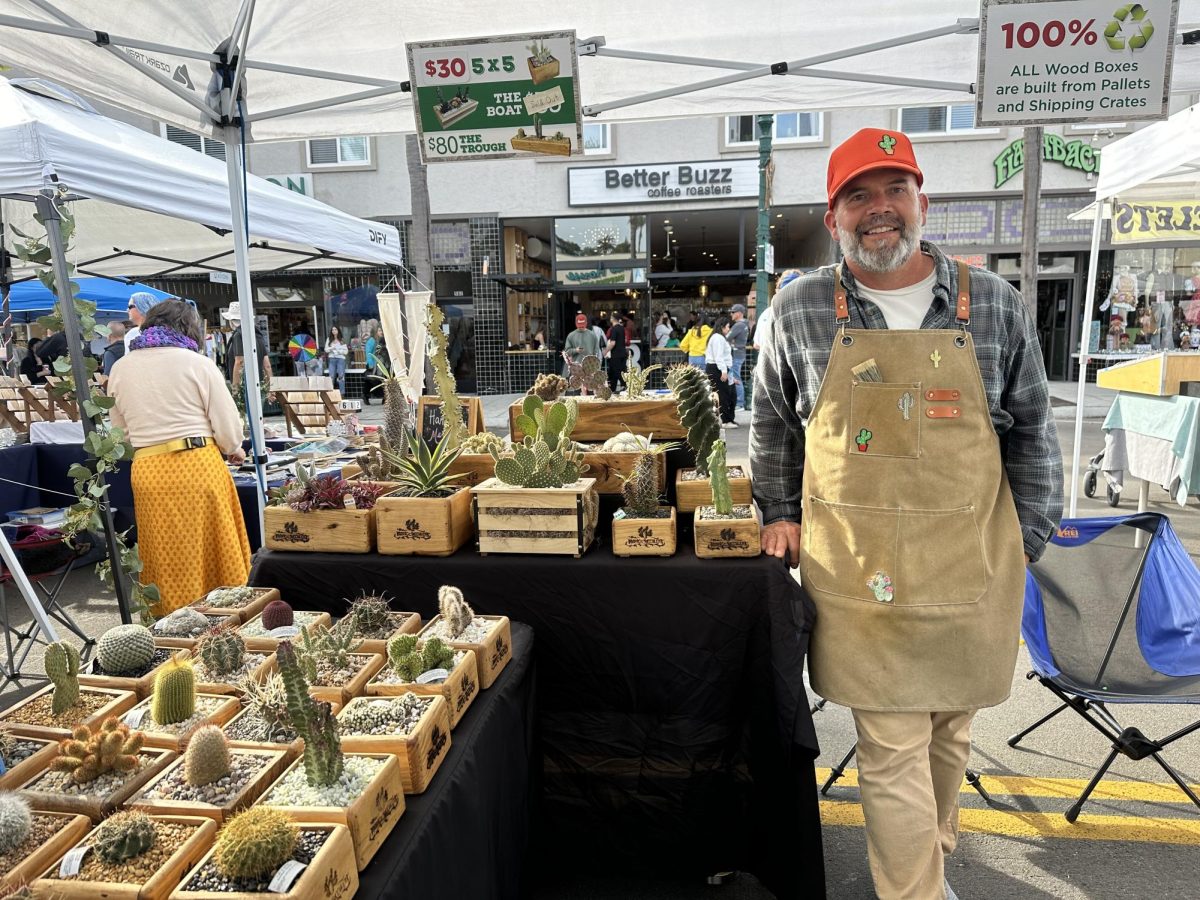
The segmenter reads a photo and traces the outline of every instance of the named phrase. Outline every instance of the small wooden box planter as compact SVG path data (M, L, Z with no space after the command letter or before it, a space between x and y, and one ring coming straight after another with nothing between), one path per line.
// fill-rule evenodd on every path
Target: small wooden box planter
M80 684L95 687L105 687L113 689L132 692L140 699L148 697L153 688L153 684L159 668L171 659L170 655L153 669L144 675L137 677L116 676L102 674L99 670L98 660L93 660L89 667L96 671L79 675ZM156 650L166 650L174 655L182 653L185 657L189 654L187 650L174 651L174 648L162 648L156 647Z
M670 557L675 553L677 540L676 524L676 512L674 507L660 507L670 511L669 518L614 518L612 522L612 553L617 557L646 556Z
M145 796L149 791L185 765L185 758L181 755L150 780L126 803L126 807L139 809L155 816L189 816L202 817L220 824L238 812L252 805L278 777L292 760L288 749L242 748L231 748L231 755L254 756L263 760L263 766L238 793L219 806L212 803Z
M470 488L492 477L494 473L495 461L491 455L487 453L482 454L460 454L451 464L448 471L453 475L460 474L464 476L456 482Z
M329 686L313 684L309 688L309 693L314 699L331 703L346 704L351 698L364 695L367 682L385 665L386 659L381 654L354 653L352 656L363 660L363 664L346 684Z
M9 766L0 777L0 790L10 790L46 769L51 759L58 755L58 741L50 738L13 735L17 740L37 744L38 748L29 756L14 765Z
M527 57L527 63L530 73L531 78L534 84L540 84L548 80L559 77L560 71L560 63L558 59L552 57L549 62L542 65L537 65L534 61L534 57Z
M624 486L623 477L628 477L632 472L640 453L636 452L597 451L584 451L584 462L588 467L586 471L587 476L595 479L597 492L606 495L620 495ZM666 485L666 454L658 453L655 457L659 485Z
M170 894L170 900L350 900L359 888L358 873L354 863L352 840L345 826L306 821L298 824L302 831L329 831L329 836L314 858L285 893L224 892L188 890L188 879L202 870L211 859L213 852L211 848L183 880L179 887Z
M205 605L205 597L191 603L192 608L205 614L214 615L233 616L239 625L256 616L270 602L281 598L278 588L272 588L254 587L254 596L246 605L239 607L213 607Z
M194 826L193 830L160 867L145 883L93 882L58 877L58 863L45 868L41 876L32 885L34 897L58 900L166 900L177 886L185 874L213 845L217 829L216 823L208 819L172 815L155 817L156 821ZM79 847L89 842L90 833L87 839L78 842Z
M194 649L198 639L198 635L194 637L172 636L158 634L151 628L154 638L155 646L159 648L188 649ZM207 612L203 614L209 619L210 627L217 626L236 626L241 623L239 617L235 615L220 613Z
M276 651L281 640L285 638L277 638L266 635L253 635L246 632L246 626L261 621L261 613L237 629L244 639L247 650L272 653ZM332 619L329 613L325 612L303 611L294 611L294 618L299 619L303 618L299 626L309 631L319 625L331 627ZM287 638L294 641L298 637L298 633L296 638Z
M450 672L446 681L439 684L397 683L383 682L379 680L384 670L379 670L366 687L367 696L397 696L407 692L425 696L440 695L445 699L449 712L451 729L455 728L480 690L478 668L474 651L470 649L464 649L462 657Z
M472 489L478 549L481 555L492 553L536 553L582 556L594 540L598 514L598 501L593 478L582 478L573 485L560 488L522 488L507 485L493 477Z
M373 653L386 655L388 642L395 637L403 634L416 633L421 629L422 621L419 613L402 611L396 611L392 613L394 621L401 622L387 638L364 638L358 652Z
M679 513L694 512L697 507L712 504L711 482L708 478L684 479L684 473L696 471L693 469L682 469L677 472L675 485L676 493L676 505ZM746 505L752 503L752 492L751 479L744 474L737 476L730 474L729 478L731 499L734 505ZM739 465L737 468L744 473L745 469Z
M381 735L348 733L343 729L340 736L344 751L368 754L393 754L399 762L399 772L405 794L420 794L428 787L443 761L450 746L451 728L448 707L444 697L439 694L429 697L430 702L411 732L406 735L393 734ZM350 701L338 716L339 724L345 713L359 705L372 703L382 699L377 697L360 697Z
M480 688L485 689L490 687L510 660L512 643L510 619L506 616L478 616L474 619L494 622L485 638L479 643L472 643L441 638L446 645L456 650L470 648L474 653L478 669ZM432 636L442 637L435 629L441 618L440 614L429 621L418 635L422 641Z
M264 543L269 549L287 551L352 553L370 553L374 548L376 529L375 509L365 510L352 509L318 510L302 513L285 506L269 506L264 511Z
M284 752L288 763L297 758L304 748L304 742L302 738L297 737L287 743L273 743L268 741L242 740L231 736L228 741L231 748L271 750L280 750ZM238 713L227 722L223 729L229 735L236 722L250 713L250 707L243 707ZM333 704L334 714L341 707L337 704Z
M37 810L33 816L58 821L60 827L46 840L28 848L28 855L23 856L19 861L5 872L0 873L0 892L6 893L32 881L47 867L58 862L92 827L91 820L85 815ZM22 852L27 848L19 847L12 852Z
M34 809L87 816L93 823L97 823L121 807L137 790L174 760L177 754L172 751L156 748L145 747L138 753L142 763L141 768L108 794L78 794L68 793L57 788L39 789L39 781L49 773L45 771L35 774L17 788Z
M196 687L197 693L240 695L242 690L239 684L228 682L206 680L202 679L202 671L197 667L196 674L197 679ZM261 681L277 669L275 653L266 651L255 651L247 649L247 655L253 654L260 655L265 654L265 658L246 675L248 680Z
M80 686L80 697L87 695L98 695L108 698L95 712L80 718L79 713L69 710L60 717L62 724L48 725L21 722L22 712L41 697L50 695L53 691L53 685L48 685L0 713L0 727L5 727L16 735L48 738L58 740L69 736L72 729L81 724L91 725L102 721L109 716L119 716L136 704L139 700L133 692L104 687Z
M579 398L576 424L571 434L572 439L578 441L605 440L631 428L640 434L650 434L661 440L673 440L686 438L686 431L680 423L677 400L669 396L664 398L627 401ZM514 442L521 440L524 435L516 426L516 418L523 413L522 402L517 402L510 406L510 434Z
M462 487L450 496L423 498L393 495L379 499L376 510L378 552L387 555L450 556L474 536L470 488Z
M695 518L693 530L695 543L695 554L699 558L744 557L757 557L761 552L760 529L759 521L752 506L749 518L703 520L699 515Z
M147 698L141 701L122 717L122 721L128 721L140 715L141 719L137 725L130 725L130 729L143 732L145 746L161 748L176 751L182 751L195 731L207 724L222 725L231 719L241 707L237 698L230 696L197 692L196 698L197 708L203 703L210 703L213 707L212 711L180 733L163 730L153 721L151 710L152 698Z
M377 752L351 754L347 756L369 756L384 760L382 767L377 771L364 792L347 807L277 806L270 802L269 792L260 799L260 805L272 806L286 812L295 822L326 822L345 826L348 830L353 847L346 847L347 855L354 859L357 871L362 871L377 852L405 811L404 789L401 777L401 762L393 755ZM293 770L303 767L303 759L296 761L278 777L280 782ZM343 739L343 751L350 751Z

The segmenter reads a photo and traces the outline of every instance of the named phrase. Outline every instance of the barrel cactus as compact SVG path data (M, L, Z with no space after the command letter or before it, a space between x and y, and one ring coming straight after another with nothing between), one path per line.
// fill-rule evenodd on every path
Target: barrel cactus
M710 382L704 373L692 366L681 364L672 367L667 376L667 385L677 399L681 423L687 431L687 443L695 453L698 473L702 478L708 475L708 460L713 442L720 437L720 424L712 403Z
M284 811L270 807L254 806L228 820L217 838L213 861L220 874L229 879L259 879L271 874L292 857L298 837L298 828Z
M159 671L155 679L151 707L151 714L154 722L160 725L169 725L185 721L195 713L196 685L194 668L190 661L182 660L176 657L166 663Z
M226 676L238 673L243 669L246 648L245 641L233 628L219 626L210 629L201 635L197 641L196 652L210 675Z
M394 630L392 611L388 599L382 595L365 593L351 602L346 616L353 619L355 633L366 636L387 634Z
M262 627L269 631L276 628L294 625L294 614L291 606L281 600L273 600L264 607L261 617Z
M32 825L32 818L29 805L24 798L13 792L0 792L0 855L9 853L17 848L28 838Z
M62 642L54 642L47 646L44 656L44 669L54 686L52 697L52 713L57 716L64 713L79 701L79 682L80 658L78 650L72 645Z
M228 741L223 731L217 725L207 725L198 730L189 741L185 755L185 778L188 784L195 787L211 784L229 774L231 767L231 756Z
M138 811L127 811L117 813L104 821L97 829L92 838L92 845L98 857L109 864L117 864L140 855L153 847L157 837L156 823L145 813Z
M134 624L115 626L103 634L97 643L97 657L103 672L109 675L119 675L124 673L140 671L149 665L153 659L155 650L153 635L145 626Z

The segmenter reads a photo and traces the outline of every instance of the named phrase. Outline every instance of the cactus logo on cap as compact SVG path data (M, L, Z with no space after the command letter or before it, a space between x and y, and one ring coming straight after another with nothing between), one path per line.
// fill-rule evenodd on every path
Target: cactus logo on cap
M896 138L889 134L885 134L882 139L878 142L878 146L889 156L894 155L894 148L897 142Z

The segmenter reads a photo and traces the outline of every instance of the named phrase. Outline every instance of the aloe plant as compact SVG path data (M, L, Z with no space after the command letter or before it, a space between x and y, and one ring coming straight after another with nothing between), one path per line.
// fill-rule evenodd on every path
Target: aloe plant
M450 448L449 436L445 434L432 451L416 432L408 432L407 437L409 454L401 455L391 451L383 451L383 456L390 464L394 480L400 484L399 493L408 497L445 497L455 492L459 488L454 482L464 477L464 473L450 474L449 469L460 454L462 448Z

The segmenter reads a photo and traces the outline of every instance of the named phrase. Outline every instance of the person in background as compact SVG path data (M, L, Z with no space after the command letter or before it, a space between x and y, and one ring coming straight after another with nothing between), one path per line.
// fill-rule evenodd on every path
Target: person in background
M375 392L374 388L383 383L383 373L377 368L381 361L386 368L388 364L384 334L382 326L376 326L365 344L366 370L365 380L370 383L364 394L363 403L369 405L372 394L376 393L382 405L385 402L381 391Z
M221 311L221 316L233 329L226 346L226 376L236 391L241 386L244 363L244 342L241 330L240 301L233 301L226 310ZM266 335L256 329L255 342L263 383L269 385L272 375L272 367L267 352L268 343Z
M759 312L753 338L753 347L761 352L768 345L772 331L773 315L773 307L770 301L764 309ZM786 269L780 276L776 288L777 293L802 274L800 269Z
M110 376L112 369L116 362L123 358L126 352L126 347L124 342L125 328L122 322L112 322L109 326L108 344L103 353L101 363L100 378L101 384L105 384Z
M128 318L132 325L125 333L124 342L127 353L131 343L140 333L140 327L148 311L163 299L154 294L142 291L131 294L127 305Z
M531 339L530 346L531 350L540 350L545 348L545 338L543 329L538 329Z
M624 324L626 343L627 347L631 346L637 337L637 331L635 317L631 311L625 313L621 313L620 317Z
M660 316L658 322L655 327L654 338L655 339L654 346L657 348L665 348L672 333L671 321L669 313L665 311Z
M608 359L608 381L611 390L616 393L623 374L628 356L628 348L626 342L627 329L625 323L619 319L614 321L608 332L606 346L606 351Z
M107 390L115 402L110 414L113 425L122 429L135 449L131 475L143 584L157 586L162 601L150 611L159 617L188 604L218 586L245 584L249 573L250 551L236 488L222 457L238 465L244 461L242 420L219 369L198 350L203 339L202 323L197 313L180 300L158 303L144 318L139 336L132 342L130 352L112 367Z
M732 370L733 362L731 348L727 338L730 332L732 323L728 317L720 316L716 321L705 349L705 370L714 391L718 394L721 420L726 428L737 429L734 419L735 392L732 382Z
M20 361L19 374L28 380L30 384L45 384L45 376L42 371L42 365L36 351L42 342L40 338L31 338L28 343L26 356Z
M695 317L691 326L686 332L680 342L680 349L687 353L689 364L701 369L705 370L705 353L708 341L714 330L705 323L703 314L693 314Z
M596 355L603 361L606 356L606 352L607 332L605 327L607 320L603 316L592 319L591 328L597 339L597 348Z
M349 348L343 340L338 326L332 326L326 344L325 349L328 365L328 373L336 389L344 395L345 389L345 381L346 365Z
M747 306L739 303L731 306L731 326L727 338L732 355L732 366L730 370L730 378L735 390L735 409L739 408L746 409L742 374L747 355L747 342L749 335L749 327L746 320Z
M580 366L587 356L600 356L598 339L588 324L588 317L580 311L575 317L575 329L568 334L564 343L564 355L567 361ZM564 361L563 377L569 377L569 369Z

